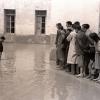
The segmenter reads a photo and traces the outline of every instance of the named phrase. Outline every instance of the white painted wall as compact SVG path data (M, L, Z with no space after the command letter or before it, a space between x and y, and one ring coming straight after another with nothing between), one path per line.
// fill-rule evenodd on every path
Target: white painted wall
M35 10L45 10L49 11L47 13L47 17L46 21L47 21L46 26L46 30L47 34L48 32L49 25L48 25L50 18L50 9L51 3L50 5L50 0L0 0L0 33L3 33L4 31L4 9L16 9L16 25L15 27L17 36L18 35L30 35L35 34Z
M56 23L61 22L65 27L65 22L69 20L73 21L72 22L76 21L80 21L82 25L84 23L89 23L91 26L91 30L98 32L99 16L99 0L0 0L0 33L3 33L4 31L4 9L16 9L16 34L19 35L31 35L35 33L35 10L48 10L47 14L46 25L46 34L56 34Z
M91 26L91 30L98 32L99 16L99 0L52 0L52 9L51 14L52 12L51 16L52 14L51 23L52 21L51 33L55 33L56 31L55 23L61 22L65 27L65 22L70 20L70 21L74 22L76 21L80 21L82 25L84 23L89 23Z

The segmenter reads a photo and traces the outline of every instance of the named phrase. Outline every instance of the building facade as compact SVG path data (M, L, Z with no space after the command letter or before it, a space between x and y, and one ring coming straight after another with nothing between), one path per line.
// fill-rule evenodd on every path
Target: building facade
M84 23L89 23L91 27L91 30L98 32L99 28L99 0L86 0L88 1L82 0L1 0L0 3L0 34L2 35L4 34L6 38L6 42L13 42L15 41L20 42L24 42L26 41L30 43L50 43L50 42L54 43L55 35L53 34L56 34L56 23L61 22L64 26L65 28L65 22L69 20L73 22L76 21L80 21L82 25Z

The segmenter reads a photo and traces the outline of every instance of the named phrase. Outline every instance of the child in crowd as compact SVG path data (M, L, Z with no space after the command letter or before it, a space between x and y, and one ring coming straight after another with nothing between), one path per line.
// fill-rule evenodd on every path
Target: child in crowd
M0 38L0 61L1 59L1 58L3 50L3 43L5 39L5 37L3 36L1 37Z
M73 30L72 24L73 25L71 21L67 21L66 24L67 29L70 29L72 32Z
M86 66L85 65L85 57L86 59L85 55L87 54L89 46L88 39L85 34L86 33L82 31L81 27L76 27L77 34L76 37L75 46L76 50L76 54L77 58L76 56L76 61L78 65L78 66L80 69L80 74L77 75L77 77L85 77L86 76L85 71Z
M94 40L95 46L95 68L99 75L96 79L93 80L96 81L100 82L100 40L99 36L95 33L91 33L93 34L90 34L90 38Z
M59 67L57 68L63 69L65 64L65 60L64 56L65 58L64 49L64 40L66 36L66 34L62 25L60 24L62 23L58 23L57 25L56 23L57 30L56 43L56 51L57 61L57 65L59 65Z
M90 80L94 79L95 69L95 55L94 51L95 51L94 49L92 53L90 50L90 61L88 66L89 70L89 76L88 74L87 79L92 79Z

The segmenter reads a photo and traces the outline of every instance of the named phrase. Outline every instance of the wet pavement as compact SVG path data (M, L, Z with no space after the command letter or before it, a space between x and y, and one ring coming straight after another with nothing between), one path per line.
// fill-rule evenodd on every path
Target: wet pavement
M95 83L85 79L79 79L63 71L58 70L56 69L56 65L54 61L50 61L49 58L50 51L51 47L49 45L23 44L4 44L4 51L0 64L0 100L100 100L100 84Z

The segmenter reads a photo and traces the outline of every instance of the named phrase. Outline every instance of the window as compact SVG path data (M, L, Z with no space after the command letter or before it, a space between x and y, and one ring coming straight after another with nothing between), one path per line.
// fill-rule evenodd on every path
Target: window
M8 33L15 33L15 10L6 9L4 10L5 18L5 32Z
M36 34L40 34L38 33L42 34L45 34L45 30L46 22L46 12L47 14L46 10L37 10L35 11L36 19Z
M42 17L42 28L41 33L45 33L45 17Z

